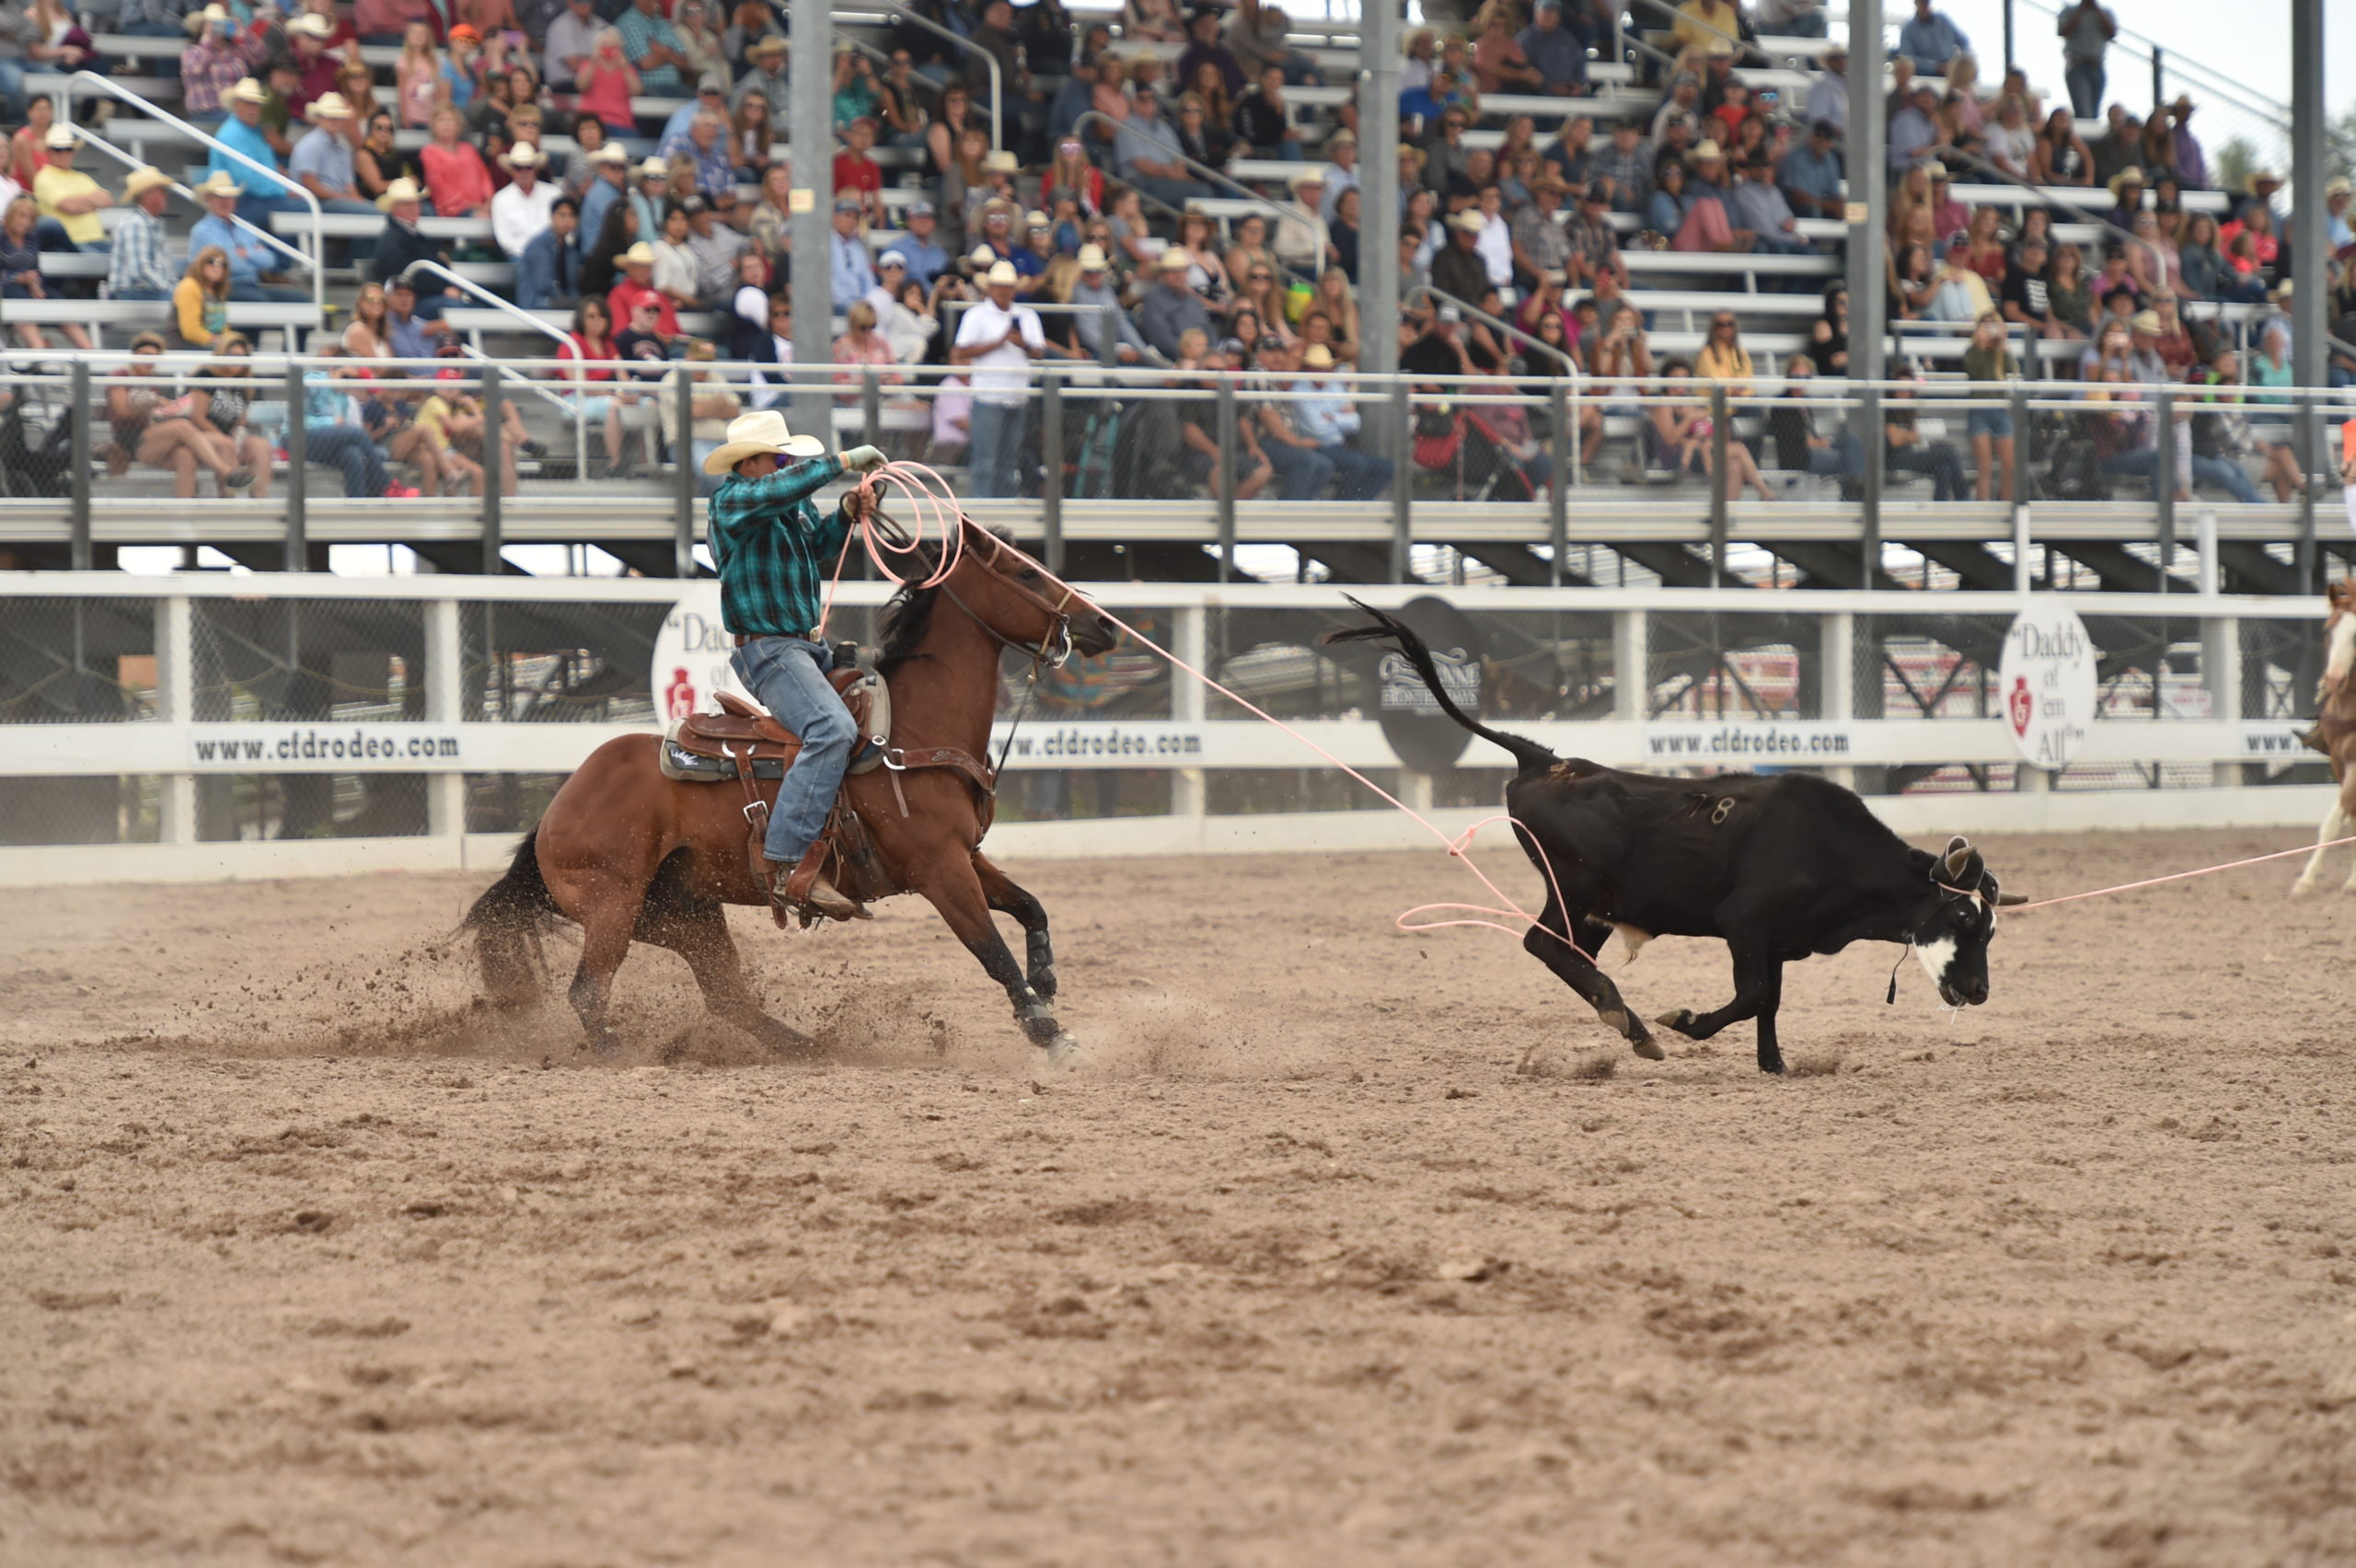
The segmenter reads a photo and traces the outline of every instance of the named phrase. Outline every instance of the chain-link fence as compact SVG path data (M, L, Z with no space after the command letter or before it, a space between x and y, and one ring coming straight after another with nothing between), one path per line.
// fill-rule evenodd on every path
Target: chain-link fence
M348 599L202 599L191 601L192 718L202 721L330 721L356 722L413 721L424 718L428 677L423 605L412 602Z
M152 719L156 713L157 602L145 597L0 599L0 725L111 722Z
M460 613L466 718L519 722L590 722L653 724L656 714L651 678L653 648L668 607L663 605L526 603L462 604Z

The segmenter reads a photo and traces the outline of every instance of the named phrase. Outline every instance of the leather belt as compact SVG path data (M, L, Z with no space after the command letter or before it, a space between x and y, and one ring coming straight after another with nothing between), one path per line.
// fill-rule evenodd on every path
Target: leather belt
M785 637L796 640L814 642L820 640L814 630L806 633L767 633L735 634L733 639L733 646L741 648L757 640L771 637Z

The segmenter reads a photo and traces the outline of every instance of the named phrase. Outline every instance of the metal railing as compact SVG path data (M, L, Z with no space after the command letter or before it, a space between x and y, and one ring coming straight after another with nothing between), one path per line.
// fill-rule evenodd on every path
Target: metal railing
M1317 238L1318 261L1308 281L1312 282L1324 271L1326 255L1330 248L1330 232L1319 211L1293 202L1279 202L1254 190L1219 170L1192 160L1172 144L1170 147L1171 156L1182 166L1199 178L1233 190L1238 198L1251 202L1279 220L1289 218L1306 222ZM1122 129L1119 121L1091 109L1075 119L1074 129L1092 121L1116 133ZM1167 202L1157 202L1166 210L1172 210Z
M229 220L236 227L254 236L308 272L320 271L317 259L263 228L232 213ZM145 159L116 146L96 132L78 125L75 130L83 144L93 147L129 168L151 167ZM196 192L177 179L173 179L168 188L173 193L201 208L202 202Z
M76 71L68 81L71 86L85 87L124 103L152 118L171 126L210 149L301 199L312 217L312 241L317 258L310 266L315 306L325 315L323 208L314 194L290 177L224 144L210 133L165 110L140 95L93 71Z
M882 7L893 16L946 41L960 51L980 57L987 65L990 80L990 108L993 146L1004 145L1007 129L1003 117L1003 88L1002 71L995 56L958 33L887 0L882 0Z

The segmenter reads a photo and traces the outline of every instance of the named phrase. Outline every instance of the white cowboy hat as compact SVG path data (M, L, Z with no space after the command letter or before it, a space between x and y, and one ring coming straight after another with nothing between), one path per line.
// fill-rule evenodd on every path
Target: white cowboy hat
M618 259L620 264L626 267L641 265L652 267L655 259L653 251L650 244L642 240L634 243L624 251Z
M636 172L638 179L656 178L668 179L670 170L669 163L660 156L651 156L638 166Z
M518 141L501 156L500 160L502 165L514 168L537 168L547 162L546 156L531 142Z
M229 12L219 4L209 4L200 10L191 12L183 17L183 27L191 33L200 33L205 26L215 23L229 27L233 19Z
M588 161L594 164L607 165L627 165L629 161L629 150L618 142L610 142L603 144L594 152L588 155Z
M1334 363L1331 351L1322 343L1311 343L1304 350L1303 363L1305 368L1318 371L1333 369Z
M392 181L375 201L380 210L389 212L393 206L404 202L423 201L425 190L410 178L402 177Z
M306 118L316 121L329 119L351 119L354 117L354 111L347 100L339 93L329 91L312 102L306 111Z
M225 197L233 198L243 194L243 188L235 182L225 170L215 170L204 180L193 188L194 193L202 198Z
M172 186L172 178L153 167L142 167L133 169L126 179L122 191L122 201L126 202L133 202L149 190Z
M286 33L323 40L331 37L335 30L335 23L329 19L313 13L305 13L286 22L283 29Z
M1192 267L1192 259L1183 248L1175 246L1167 246L1160 252L1156 259L1158 269L1168 271Z
M1097 245L1090 244L1081 246L1078 253L1078 264L1082 271L1101 271L1107 269L1107 257L1103 249Z
M989 287L1017 287L1020 283L1020 275L1011 261L1000 260L991 266L985 277L985 286Z
M986 173L1018 172L1021 166L1016 155L1010 150L1001 149L992 151L986 155L983 167Z
M1463 232L1477 235L1484 231L1488 222L1477 209L1466 208L1446 220L1447 225Z
M816 438L791 433L782 414L771 409L746 414L731 421L726 429L726 442L703 461L703 473L714 476L729 474L737 463L753 456L768 455L803 458L823 455L826 448Z
M77 147L81 137L72 127L65 125L56 125L48 132L44 139L44 146L51 151L62 151Z
M265 105L269 100L269 91L256 79L249 76L239 80L223 96L225 99Z

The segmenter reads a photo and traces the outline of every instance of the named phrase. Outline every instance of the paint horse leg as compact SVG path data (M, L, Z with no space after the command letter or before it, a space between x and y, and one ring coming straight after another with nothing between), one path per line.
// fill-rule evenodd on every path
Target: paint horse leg
M1011 880L987 857L976 851L971 859L989 908L1013 917L1025 933L1027 978L1033 989L1045 1000L1053 1001L1057 994L1058 983L1054 969L1046 911L1037 898Z
M929 901L992 978L1005 988L1024 1033L1034 1043L1048 1049L1050 1061L1059 1063L1074 1043L1057 1022L1047 1001L1030 984L995 926L988 900L972 858L937 861L927 867L913 891Z

